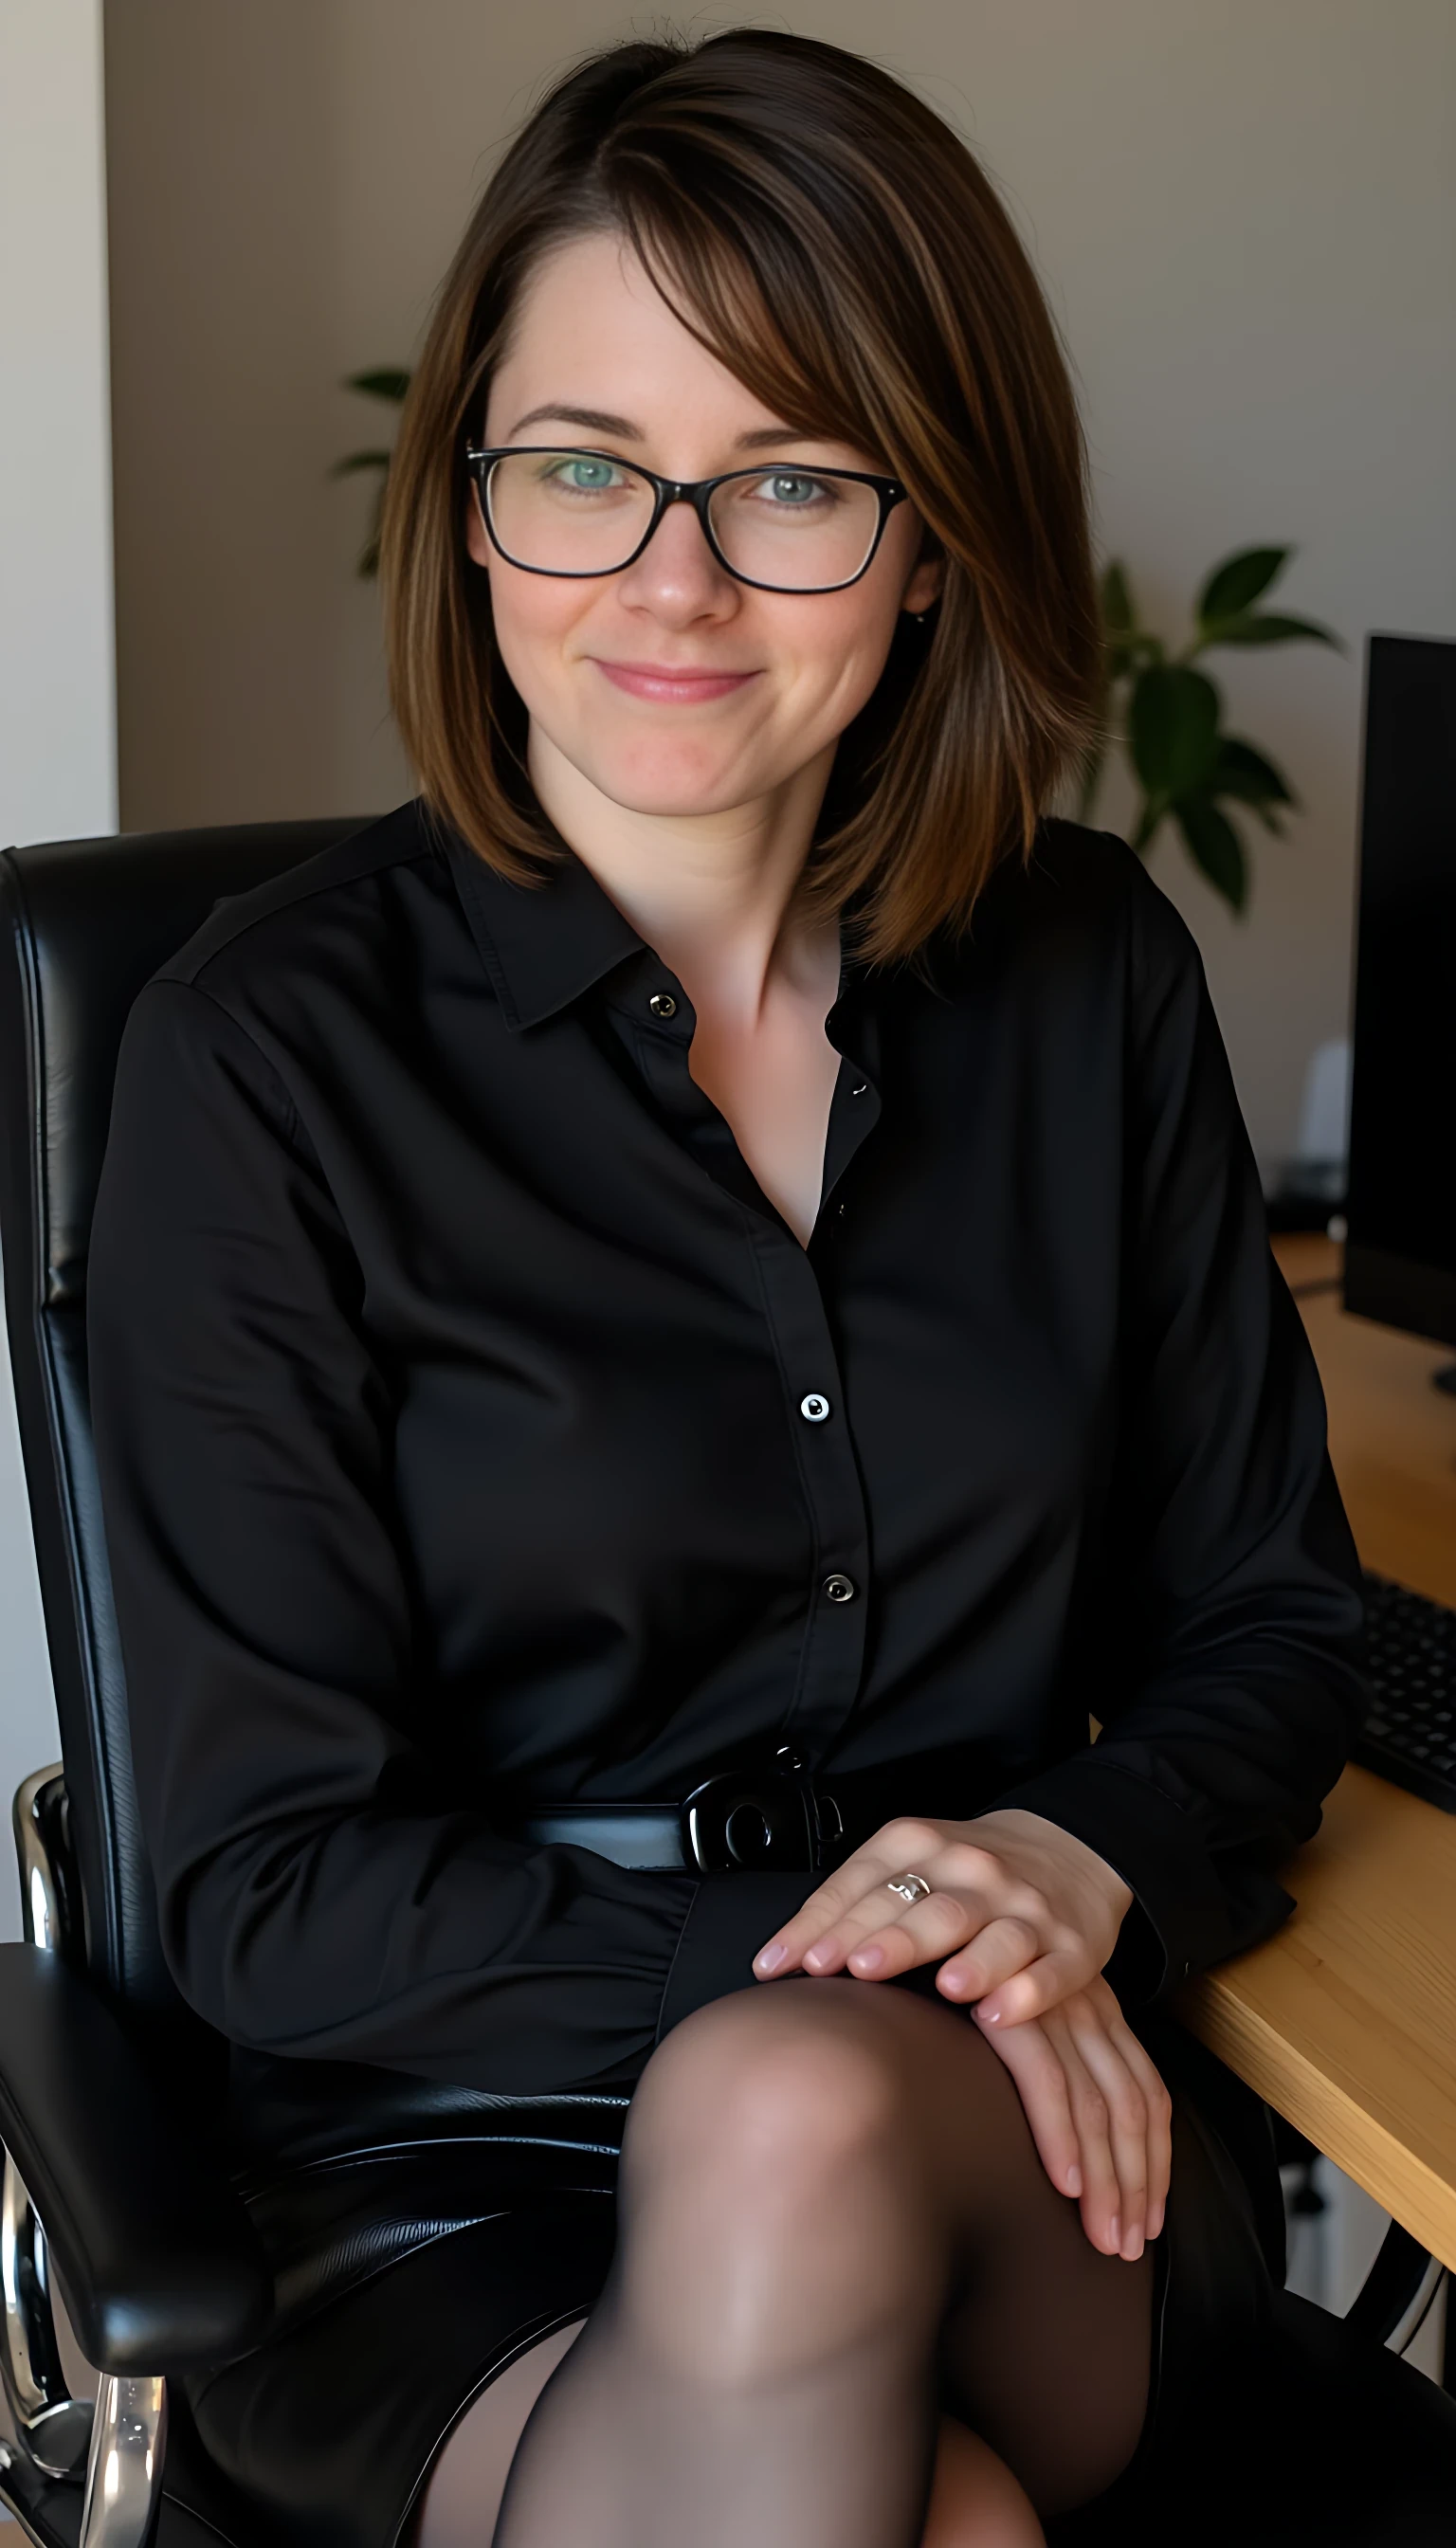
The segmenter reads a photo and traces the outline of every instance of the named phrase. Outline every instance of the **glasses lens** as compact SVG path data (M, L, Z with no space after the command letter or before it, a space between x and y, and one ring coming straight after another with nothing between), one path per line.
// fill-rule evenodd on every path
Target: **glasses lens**
M608 573L624 564L642 539L651 518L654 499L651 485L628 465L606 456L578 451L521 450L496 462L490 471L487 495L492 529L506 557L528 569L566 574Z
M824 590L852 582L863 569L872 547L879 518L879 501L873 489L854 479L779 469L730 479L717 489L710 502L710 520L722 555L734 572L753 582L786 591Z

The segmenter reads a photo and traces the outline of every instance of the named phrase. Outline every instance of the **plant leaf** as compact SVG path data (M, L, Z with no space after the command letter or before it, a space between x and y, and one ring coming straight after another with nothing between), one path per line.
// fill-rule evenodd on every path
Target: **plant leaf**
M372 469L388 470L393 455L388 451L357 451L331 464L328 474L331 478L340 478Z
M1197 601L1196 612L1200 624L1209 624L1241 614L1276 579L1292 551L1286 546L1248 549L1230 556L1212 572Z
M1152 665L1140 671L1133 686L1129 716L1129 742L1135 769L1149 796L1179 797L1204 790L1217 758L1220 697L1213 683L1200 674L1182 666Z
M347 377L343 384L349 390L398 404L403 402L410 388L411 376L410 371L400 368L383 367L365 371Z
M1101 582L1101 612L1104 629L1116 636L1131 632L1136 626L1135 610L1126 572L1120 561L1112 560L1105 567Z
M1229 796L1261 810L1272 803L1295 804L1296 800L1281 772L1260 751L1241 739L1225 735L1220 738L1218 754L1208 791L1213 797Z
M1245 908L1247 885L1246 864L1242 843L1229 820L1208 796L1199 793L1180 798L1172 809L1193 861L1215 888L1237 914Z
M1247 611L1207 626L1199 639L1202 646L1220 645L1266 646L1301 639L1311 639L1343 651L1343 641L1332 631L1319 623L1288 615Z

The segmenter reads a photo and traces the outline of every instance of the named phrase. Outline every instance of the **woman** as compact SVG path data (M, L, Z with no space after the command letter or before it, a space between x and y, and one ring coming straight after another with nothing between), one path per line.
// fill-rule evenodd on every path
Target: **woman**
M832 46L747 33L604 52L547 98L488 188L443 290L402 426L383 543L396 699L421 801L218 914L142 995L129 1027L92 1257L93 1391L141 1800L169 1958L185 1995L232 2044L231 2132L281 2290L269 2342L191 2397L208 2448L292 2535L526 2547L1018 2548L1138 2474L1257 2313L1263 2270L1223 2145L1155 2064L1186 2057L1154 2005L1191 1969L1269 1933L1290 1906L1271 1869L1316 1826L1357 1708L1358 1570L1327 1463L1317 1375L1267 1248L1257 1182L1192 942L1128 850L1041 813L1088 734L1098 659L1079 432L1053 327L1004 213L959 141L886 75ZM542 2132L607 2154L536 2147L502 2195L488 2118L530 2099ZM502 2321L496 2216L524 2225ZM612 2240L601 2235L615 2123L628 2099ZM1225 2256L1214 2304L1196 2297L1199 2238Z

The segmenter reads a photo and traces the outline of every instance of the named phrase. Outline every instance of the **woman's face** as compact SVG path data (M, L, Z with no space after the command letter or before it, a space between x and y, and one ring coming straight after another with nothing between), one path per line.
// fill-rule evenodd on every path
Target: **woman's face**
M869 570L854 586L814 594L764 592L738 582L716 563L690 505L668 506L644 554L623 571L577 581L530 573L508 564L492 545L474 502L467 517L470 556L490 574L495 624L504 665L531 717L533 759L543 738L592 785L624 809L667 817L723 812L759 802L818 762L826 774L837 739L876 686L901 609L924 610L939 591L940 566L918 562L923 526L908 500L894 507ZM617 234L597 234L568 243L543 260L521 298L512 338L492 385L484 438L489 445L559 443L618 455L678 481L693 481L759 463L808 471L815 465L886 471L883 455L791 431L683 328Z

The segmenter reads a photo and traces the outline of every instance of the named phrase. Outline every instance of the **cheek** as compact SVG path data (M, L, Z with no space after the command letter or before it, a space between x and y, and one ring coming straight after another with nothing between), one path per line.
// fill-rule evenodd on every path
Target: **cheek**
M868 700L882 673L896 629L898 611L893 598L869 597L853 588L842 596L819 596L815 605L805 606L796 626L786 632L785 653L795 666L793 706L798 713L820 717L841 731Z
M557 694L566 676L565 650L574 630L592 605L590 592L568 581L520 574L493 566L491 573L492 611L498 643L508 675L529 711L537 714Z

